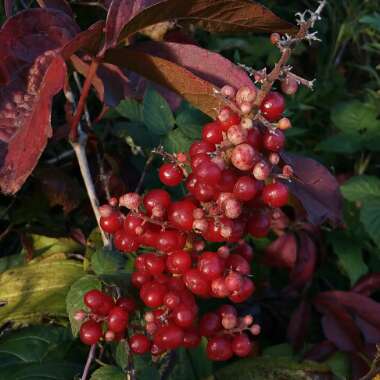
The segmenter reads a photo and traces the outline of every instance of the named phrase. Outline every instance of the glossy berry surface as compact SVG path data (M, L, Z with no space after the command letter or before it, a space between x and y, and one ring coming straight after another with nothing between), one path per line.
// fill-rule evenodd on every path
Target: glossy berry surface
M262 198L264 203L271 207L281 207L285 206L288 202L289 194L288 189L286 185L280 182L269 184L265 186L262 192Z
M169 163L165 163L160 167L159 171L159 175L160 181L164 184L168 186L176 186L180 184L182 182L183 178L183 173L180 167L177 165Z
M261 104L260 109L262 114L268 121L273 122L277 121L282 115L285 109L285 102L284 98L280 93L276 92L270 92Z
M132 352L135 354L139 354L141 355L146 353L150 350L151 344L149 340L145 335L141 334L135 334L130 337L129 342L130 347Z
M79 335L80 335L80 339L84 344L88 345L92 345L97 343L102 336L103 335L102 330L101 324L91 320L90 320L83 323L80 328Z

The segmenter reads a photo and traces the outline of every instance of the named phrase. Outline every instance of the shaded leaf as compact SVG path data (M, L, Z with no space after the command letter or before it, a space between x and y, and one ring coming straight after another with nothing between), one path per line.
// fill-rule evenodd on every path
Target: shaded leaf
M294 234L288 233L290 234L285 234L279 237L266 247L265 252L265 264L271 266L283 268L292 269L296 263L297 257L297 242Z
M330 367L334 375L340 380L346 380L351 377L350 376L351 369L350 362L349 358L347 354L342 352L337 352L324 363Z
M125 48L109 50L105 58L107 62L125 67L140 74L141 75L179 94L197 108L209 115L216 117L217 111L221 105L221 100L215 96L215 87L210 83L199 78L189 71L169 61L140 52Z
M367 343L378 344L380 341L380 328L377 328L369 323L363 319L359 317L355 318L357 324L363 335L365 340Z
M337 134L337 135L329 137L320 142L317 146L318 149L324 151L343 154L344 153L352 154L360 150L364 146L364 141L355 135L350 135L342 133Z
M134 122L141 122L143 121L142 110L142 105L134 99L125 99L120 102L115 109L121 116L126 118Z
M69 16L73 18L74 14L69 4L66 0L37 0L38 4L43 8L48 8L53 9L64 12L65 13Z
M218 54L194 45L168 42L149 42L134 45L133 48L151 55L165 59L185 68L193 73L200 78L212 83L217 86L221 87L228 84L236 88L247 86L254 87L253 83L244 69L236 65L229 60Z
M380 32L380 14L376 12L372 13L374 14L366 15L360 18L359 22L363 23L368 25L374 29Z
M266 8L256 2L245 0L215 0L211 2L207 0L166 0L147 8L132 19L125 27L120 35L120 39L124 39L137 32L151 25L161 22L175 19L181 24L186 24L190 23L212 32L246 32L250 31L263 32L270 32L274 31L281 32L294 33L296 29L293 25L280 19Z
M298 247L297 260L295 265L290 275L290 281L291 286L296 287L301 287L308 283L312 278L314 274L316 266L317 257L317 253L316 246L314 242L305 231L300 231L298 234L299 242Z
M50 116L52 99L54 95L60 91L63 85L66 73L66 65L55 49L59 48L69 41L77 32L77 27L75 23L70 17L59 11L43 9L29 9L9 19L3 26L0 32L0 70L4 76L3 85L0 89L0 189L6 193L14 193L18 191L35 166L47 142L47 138L51 136ZM33 47L25 50L25 46Z
M323 296L319 295L315 298L314 303L315 307L324 315L322 319L322 325L325 336L331 341L340 349L344 351L359 351L363 349L363 343L360 334L360 332L355 323L355 322L348 312L342 307L330 300L326 300Z
M304 358L308 360L318 361L322 361L327 359L329 357L335 352L337 351L337 348L334 343L328 340L325 340L315 345L309 350L304 354Z
M70 287L83 273L82 265L76 261L62 259L54 260L45 259L32 262L25 266L8 270L0 275L0 300L6 303L0 310L0 324L11 321L17 324L24 323L33 320L37 320L43 316L62 316L66 315L65 303L64 300Z
M380 197L375 200L367 201L364 203L360 213L360 220L364 226L366 231L376 244L380 248L380 232L379 234L380 228Z
M325 365L307 361L300 363L294 359L268 356L261 356L263 357L258 357L240 360L232 364L226 366L220 370L216 371L215 375L218 380L225 380L229 379L242 380L249 378L257 380L276 380L280 379L295 380L305 380L316 377L321 380L329 380L331 375L329 368Z
M351 178L341 186L341 191L344 197L345 198L350 201L362 201L375 198L380 196L380 179L374 176L360 175L362 176L356 176Z
M302 301L293 313L290 320L287 330L287 337L290 342L295 350L297 351L302 348L308 331L311 320L311 306L307 301Z
M66 301L66 310L70 320L72 332L75 337L78 334L81 323L73 319L74 315L78 310L85 309L85 306L83 301L83 297L86 292L93 289L101 289L101 283L95 276L91 275L87 275L76 280L71 286L67 294Z
M307 213L308 219L312 224L320 224L327 220L335 224L341 223L342 219L342 199L339 188L339 185L335 178L323 165L312 159L289 153L282 153L282 159L294 169L295 178L291 182L286 182L292 194L300 201Z
M115 251L111 251L107 249L98 249L92 254L91 259L91 266L94 272L99 275L102 274L111 274L118 271L120 269L125 265L125 259L119 252Z
M182 107L181 108L176 116L176 124L183 134L187 137L193 140L201 138L201 133L203 125L211 121L211 119L202 113L198 110L186 105L189 103L185 103L186 106Z
M54 167L49 168L43 168L37 171L35 175L38 181L40 189L49 202L50 207L61 206L65 214L69 213L79 206L81 198L80 187L78 181L74 178L66 174L62 169Z
M156 91L151 88L148 88L145 94L143 104L143 117L144 123L147 127L149 131L155 134L160 135L166 135L174 126L175 121L171 110L168 104L164 98Z
M13 5L14 1L12 0L4 0L4 7L5 15L7 18L12 16L13 10Z
M109 365L105 365L105 366L99 368L95 371L92 374L90 379L93 380L123 380L125 377L122 370L120 368L113 366Z
M178 128L174 130L169 132L168 134L162 142L163 145L166 151L170 153L187 152L190 147L193 141L185 136L182 131L182 130Z

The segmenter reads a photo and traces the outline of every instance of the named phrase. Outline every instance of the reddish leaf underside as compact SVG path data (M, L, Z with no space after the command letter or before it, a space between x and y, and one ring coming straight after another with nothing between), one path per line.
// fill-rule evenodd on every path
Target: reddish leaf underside
M207 50L194 45L169 42L148 42L134 45L132 48L170 61L187 69L199 77L212 83L219 87L228 84L237 88L244 86L254 86L246 72L241 68L219 54Z
M279 237L274 241L267 247L266 247L264 260L266 265L283 268L292 269L296 263L297 257L297 242L294 234L290 233L289 234L285 234Z
M39 9L32 9L20 13L6 22L0 32L0 70L1 74L0 93L0 190L5 193L14 193L18 191L35 166L51 134L50 118L52 98L63 86L66 70L65 62L58 54L57 49L72 39L78 29L74 21L64 13L55 10Z
M13 0L4 0L4 7L5 15L6 17L10 17L12 16L13 4L14 3Z
M367 295L368 296L377 291L380 289L380 273L371 273L361 278L355 285L352 289L353 292L359 293L363 295Z
M312 223L318 225L327 220L334 224L340 224L342 221L342 197L339 189L339 185L334 176L322 165L315 160L286 152L281 155L285 163L291 165L294 170L295 177L290 181L284 181L288 186L293 195L300 201L307 214L308 220Z
M302 301L297 308L293 313L288 326L287 332L287 336L294 349L298 351L303 345L308 331L309 325L311 321L311 305L306 301Z
M190 71L167 60L144 53L125 48L120 48L116 49L112 49L105 55L105 61L126 68L135 72L154 82L166 87L180 95L196 107L210 116L215 118L223 103L222 99L215 95L215 86L191 73Z
M147 8L138 14L126 25L120 35L121 40L127 38L133 34L147 27L157 23L171 20L175 20L182 25L193 24L201 27L211 32L246 32L250 31L259 32L274 32L293 33L297 31L293 25L281 19L275 15L269 10L261 5L253 1L245 0L166 0Z
M65 13L69 16L73 18L74 14L69 4L66 0L37 0L38 4L43 8L48 8L53 9L64 12Z

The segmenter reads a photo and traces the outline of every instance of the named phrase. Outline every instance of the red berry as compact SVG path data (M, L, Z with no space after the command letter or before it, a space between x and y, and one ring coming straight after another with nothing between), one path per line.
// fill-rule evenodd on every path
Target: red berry
M228 274L224 280L226 288L230 292L238 291L241 287L242 288L244 278L243 278L241 274L234 272L232 272Z
M249 233L253 236L258 238L267 236L269 232L271 224L271 219L269 213L261 211L257 211L250 217L247 223L247 229Z
M157 275L161 274L164 270L166 265L165 266L165 261L164 257L158 255L153 253L147 253L143 255L145 263L145 270L152 275Z
M293 95L297 92L299 85L297 81L293 78L289 76L288 76L282 81L281 85L281 89L283 93L289 95Z
M171 324L164 326L160 327L156 332L154 338L154 344L158 346L159 349L166 350L178 348L182 344L184 336L183 330L179 327L173 324Z
M198 270L196 269L189 269L184 275L184 282L187 288L193 293L199 296L204 297L208 297L210 292L210 285L205 275Z
M213 296L217 298L223 298L228 296L229 294L230 296L230 292L227 288L225 283L225 279L223 277L219 277L215 279L214 279L211 284L211 288L212 296Z
M253 293L255 289L255 287L253 283L250 279L246 278L244 278L243 284L242 288L238 291L232 293L229 297L230 300L235 303L241 303L247 300Z
M132 336L131 336L129 340L129 344L132 352L135 354L144 354L150 350L150 348L151 344L149 340L145 335L141 334L136 334Z
M133 214L129 214L124 218L123 228L126 233L130 235L140 235L143 231L144 220L138 216Z
M262 146L262 136L258 128L257 127L253 127L248 130L247 138L246 142L250 145L255 149L257 150L261 150Z
M184 247L185 243L186 242L183 242L182 236L180 232L176 230L166 230L160 232L157 237L156 247L161 251L166 253L182 249Z
M140 241L142 245L152 247L156 247L156 246L158 235L161 230L160 226L159 226L155 224L147 223L144 227L144 232L139 238Z
M150 282L143 285L140 290L140 297L146 306L153 308L157 308L163 304L163 300L167 290L166 286L157 282Z
M176 293L172 291L169 291L164 297L164 303L169 309L173 309L177 307L180 304L181 300L180 296Z
M195 176L198 181L204 181L211 185L217 185L220 181L222 172L220 168L215 163L207 161L204 161L198 165L194 170L193 172Z
M183 344L184 347L187 348L193 348L198 347L201 341L201 337L195 329L193 330L188 330L184 331Z
M101 216L99 221L101 227L103 231L113 234L122 228L123 223L122 216L119 212L112 212L109 216L103 217L105 216Z
M173 310L172 314L173 320L177 326L178 326L182 328L187 328L191 326L193 324L195 316L191 308L185 305L179 305Z
M279 129L275 129L277 130L268 131L264 134L263 139L263 144L266 149L273 152L278 152L282 150L285 144L285 136L283 132Z
M213 252L204 252L199 258L197 267L200 272L209 280L215 279L221 275L224 269L224 264L222 260L217 253Z
M232 152L231 159L232 164L239 170L246 171L252 168L255 163L259 160L259 155L254 149L251 145L244 143L235 147Z
M247 260L245 259L241 256L237 254L231 254L226 260L225 264L226 268L231 269L231 270L243 275L248 275L250 272L250 266Z
M202 132L202 140L208 142L212 144L219 144L223 141L222 129L221 125L218 121L214 121L214 122L209 123L204 126Z
M220 112L218 116L218 118L222 126L223 130L223 131L227 131L230 126L239 124L240 122L240 116L227 107L224 107Z
M131 276L131 282L135 288L140 288L145 284L151 281L151 275L145 272L135 271L137 272L133 272Z
M150 191L144 196L143 203L148 215L152 215L155 209L159 208L165 210L169 207L171 201L169 193L164 190L160 189L155 189Z
M289 195L287 186L279 182L269 184L265 186L262 192L262 196L263 202L271 207L282 207L286 205L288 201Z
M231 344L232 350L234 354L240 357L245 357L249 355L252 350L252 344L250 340L247 335L243 333L243 334L238 335L233 338Z
M276 92L270 92L266 97L262 103L260 107L261 112L266 119L271 122L277 121L281 116L285 109L285 102L284 98L280 93Z
M130 313L133 313L136 309L136 302L133 298L127 297L122 297L117 300L116 305L120 307L122 309Z
M196 208L193 202L186 200L176 202L172 203L168 211L168 219L173 226L183 231L189 231L192 229L193 221L194 221L193 212Z
M91 320L88 320L81 325L79 335L80 333L80 339L84 344L91 345L96 344L102 336L103 335L102 330L101 324Z
M168 256L166 260L166 264L168 271L174 274L182 274L184 273L191 268L192 262L191 256L188 252L181 250L179 250L172 253Z
M190 157L192 158L196 155L202 153L207 153L215 151L216 148L215 145L205 141L194 141L190 147L189 152Z
M136 251L139 247L139 241L137 236L126 233L124 230L120 230L114 234L114 244L116 249L122 252L132 252Z
M89 291L84 294L84 303L91 311L96 312L96 310L100 308L103 302L105 297L104 293L97 289L94 289Z
M221 318L223 318L230 315L237 316L237 312L235 307L231 305L227 304L220 306L219 309L217 311Z
M206 350L209 359L215 361L225 361L230 359L233 355L232 347L231 346L231 342L229 338L221 336L217 336L209 339Z
M196 199L201 202L207 202L213 200L215 196L216 192L216 188L212 185L206 182L202 182L198 181L195 185L194 189L193 194Z
M168 186L176 186L180 184L183 178L183 173L180 167L177 165L170 163L165 163L160 167L159 171L159 175L160 181L164 184Z
M256 180L249 176L241 176L237 181L234 186L233 192L236 198L241 201L248 201L254 198L258 192L258 188Z
M206 337L210 337L214 335L219 332L222 328L220 314L210 312L203 315L199 322L199 331L201 335Z
M226 169L222 171L221 175L221 179L218 185L218 190L221 192L232 192L235 184L239 177L238 176L233 170L230 169Z
M128 324L128 312L118 306L117 306L112 309L111 310L108 316L107 323L108 321L108 329L116 333L121 332L122 332L127 328Z

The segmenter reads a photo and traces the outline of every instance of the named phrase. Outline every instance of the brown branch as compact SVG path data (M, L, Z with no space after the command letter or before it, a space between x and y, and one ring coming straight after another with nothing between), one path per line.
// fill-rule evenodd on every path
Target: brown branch
M87 99L91 86L92 80L95 75L98 68L100 62L97 58L93 58L87 75L84 83L74 116L71 122L70 127L70 139L75 142L78 138L78 127L83 113L85 109Z

